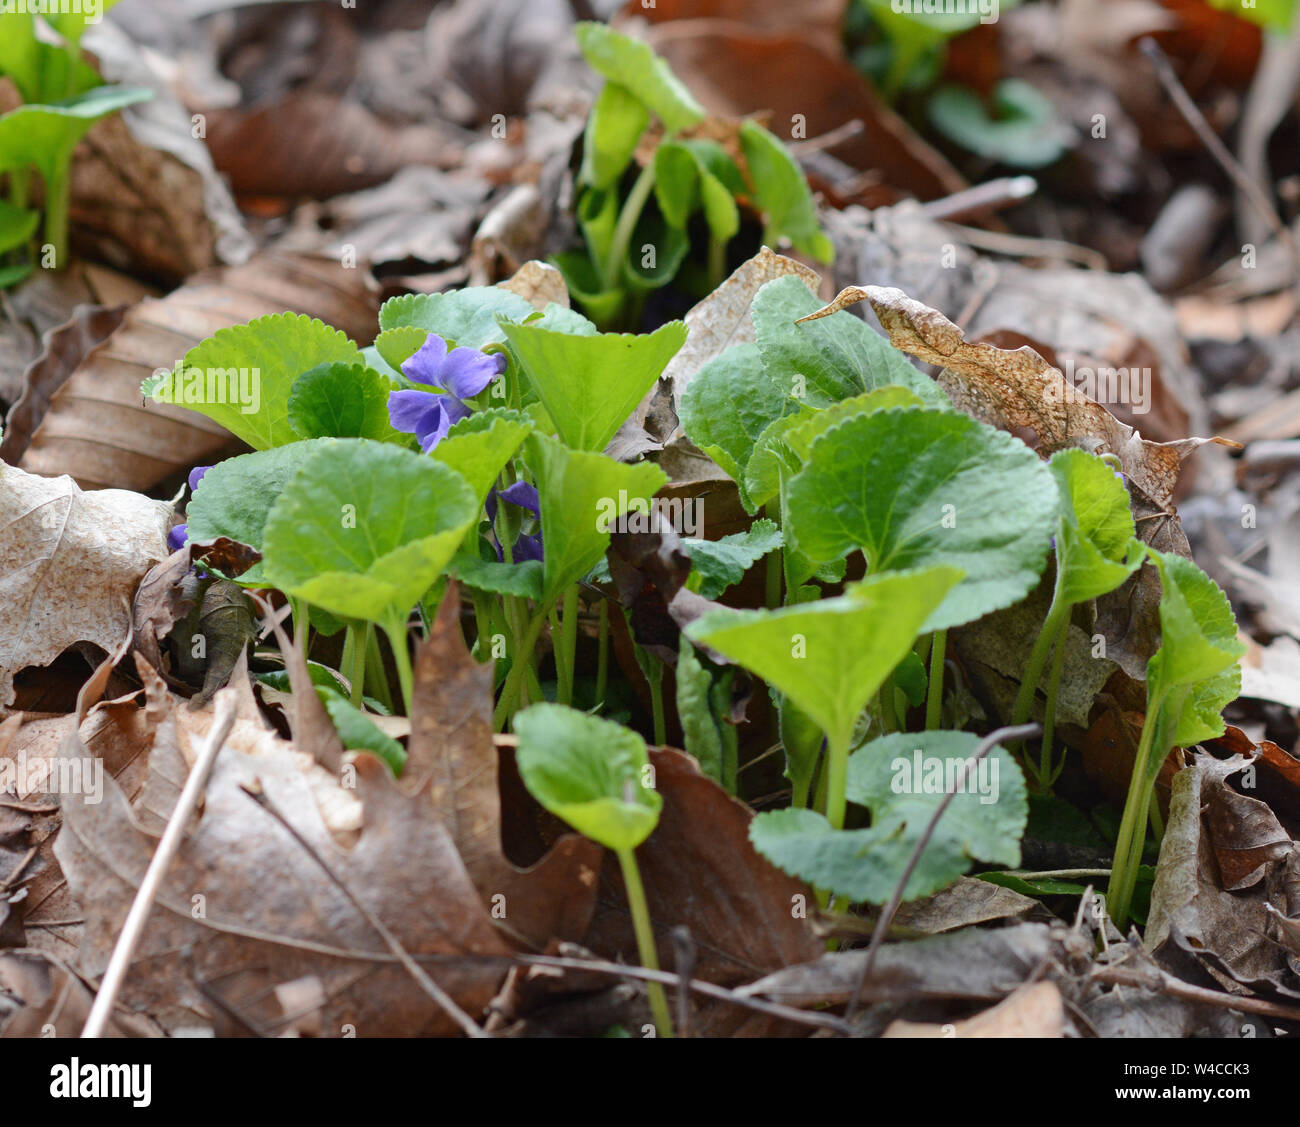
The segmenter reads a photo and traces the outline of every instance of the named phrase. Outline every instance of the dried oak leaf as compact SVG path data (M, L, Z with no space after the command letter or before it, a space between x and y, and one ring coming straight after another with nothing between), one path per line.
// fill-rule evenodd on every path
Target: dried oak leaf
M599 846L575 833L561 836L541 859L526 869L516 868L503 853L501 796L498 781L498 752L493 740L493 666L476 662L466 648L459 622L459 599L453 587L444 598L429 638L416 649L408 761L403 774L403 785L427 785L433 814L445 825L471 879L487 908L504 905L504 932L542 949L552 938L578 940L585 933L595 906L596 883L603 852Z
M13 677L24 668L48 665L70 646L86 642L110 652L130 634L130 604L138 583L154 564L168 557L165 538L172 516L171 505L122 490L82 491L70 477L44 478L0 463L0 603L7 611L0 623L0 711L14 702Z
M160 367L171 367L193 346L223 328L287 310L314 316L360 340L373 337L377 304L362 270L346 269L337 262L268 252L241 266L202 272L162 299L145 301L129 310L120 326L90 351L70 372L64 366L29 368L22 397L14 406L0 449L1 459L38 474L68 473L84 487L113 487L147 491L174 474L211 462L235 441L224 428L195 411L143 399L140 383Z
M1182 459L1209 441L1232 445L1222 439L1189 438L1167 443L1147 442L1136 430L1118 421L1109 411L1068 384L1060 372L1028 345L1011 351L985 343L966 342L962 330L941 313L892 288L870 286L844 288L831 303L802 320L825 316L867 300L895 347L943 369L937 379L957 407L980 420L1013 433L1031 434L1034 446L1046 455L1074 445L1099 453L1110 452L1118 456L1125 474L1155 503L1167 509Z
M348 789L303 750L271 733L246 704L215 764L201 808L170 868L124 984L122 1000L170 1024L194 1019L213 1006L244 1029L275 1032L286 1020L276 990L309 977L320 979L320 1027L333 1034L350 1024L362 1035L432 1035L452 1033L458 1027L407 975L363 916L277 819L252 800L243 788L254 784L283 817L452 998L473 1016L491 999L503 975L498 958L508 955L431 800L427 779L414 789L395 782L381 761L362 755L350 767L356 786ZM152 691L163 714L155 731L148 778L134 808L116 782L106 779L102 803L64 796L64 827L54 851L86 920L78 965L87 976L100 976L212 714L192 711L160 692L155 681ZM64 758L88 754L74 732L59 751Z

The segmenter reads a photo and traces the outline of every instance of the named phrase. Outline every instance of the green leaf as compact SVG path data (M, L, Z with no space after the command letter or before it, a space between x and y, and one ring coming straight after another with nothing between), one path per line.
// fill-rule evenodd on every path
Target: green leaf
M1255 0L1248 6L1240 0L1209 0L1210 5L1217 9L1230 12L1239 17L1275 32L1286 32L1292 26L1296 8L1296 0Z
M418 326L406 325L383 331L376 337L374 347L389 367L401 378L401 365L423 346L430 334Z
M721 784L723 776L723 741L718 722L713 713L711 701L714 679L712 671L701 660L694 646L683 636L680 640L676 675L676 707L683 734L683 750L697 760L703 773Z
M599 844L617 851L633 850L654 831L663 801L649 781L651 776L645 743L639 735L624 726L558 705L545 703L532 705L515 716L512 725L519 741L516 758L520 775L527 789L547 810Z
M293 383L287 403L287 421L298 436L305 439L325 437L359 437L387 441L403 441L403 437L391 427L388 412L388 397L393 387L388 378L358 362L353 364L334 362L319 365L302 374Z
M689 439L738 484L742 502L751 514L758 508L746 491L746 470L758 439L773 421L799 409L785 387L769 376L757 346L751 343L743 343L729 348L705 364L690 382L682 396L680 414L683 427Z
M318 687L317 692L337 730L345 750L370 752L387 764L394 775L401 776L408 754L399 742L382 731L367 714L354 706L338 692Z
M1058 486L1060 509L1056 538L1059 597L1070 604L1087 601L1116 589L1145 561L1145 546L1135 538L1135 526L1127 490L1111 466L1097 457L1077 448L1056 453L1047 464Z
M949 788L954 788L981 739L974 734L956 731L930 731L919 733L895 733L872 741L849 758L848 798L872 811L870 828L835 831L822 815L803 809L760 814L751 824L750 837L757 850L784 871L857 902L883 903L890 898L934 813ZM1026 788L1018 765L1000 746L976 766L941 818L903 892L907 901L941 890L967 872L974 861L1013 866L1020 864L1019 842L1027 820Z
M458 472L471 487L482 505L504 466L515 454L532 428L522 414L504 409L490 409L472 415L454 425L443 440L434 447L429 456Z
M619 315L627 296L622 289L605 289L590 256L584 251L567 251L555 255L549 260L562 274L568 291L583 307L598 324L605 325L613 323Z
M878 575L849 587L843 596L766 611L713 610L688 626L686 632L693 642L711 647L754 672L786 695L822 729L833 743L848 747L858 716L911 647L920 628L963 574L955 567L934 567L923 570Z
M1044 567L1057 508L1057 490L1047 466L1020 440L957 412L912 409L883 410L848 419L814 441L808 463L788 484L787 534L789 541L814 560L837 559L855 548L864 551L870 573L947 564L963 568L965 576L923 626L927 632L959 625L1021 600L1036 583Z
M610 81L605 84L597 98L587 122L584 138L583 161L579 178L579 183L599 189L614 188L634 155L639 140L649 122L649 112L642 102L616 81Z
M0 290L6 289L19 283L32 273L34 266L28 262L6 267L0 266Z
M757 505L765 504L780 493L783 483L799 471L809 458L813 441L828 429L849 417L895 407L919 407L924 405L919 396L905 387L888 386L858 395L821 410L805 409L798 414L777 419L760 435L746 469L746 486L752 502Z
M382 623L409 611L441 574L478 514L478 503L469 485L454 471L430 458L395 446L360 439L330 440L306 457L271 509L263 536L267 579L287 594L302 599L341 617Z
M141 392L157 401L186 406L216 421L256 450L294 443L300 438L289 421L289 396L299 375L321 365L336 363L352 366L361 362L357 346L345 334L305 315L287 313L264 316L245 324L222 329L189 351L175 370L144 381Z
M1157 710L1159 723L1148 769L1158 770L1171 746L1188 746L1223 734L1225 727L1220 711L1235 699L1240 689L1240 669L1238 662L1246 647L1237 639L1237 625L1228 600L1216 583L1192 562L1179 555L1147 549L1161 576L1162 592L1159 608L1162 647L1147 662L1148 709Z
M575 30L579 46L589 65L608 79L618 83L659 117L669 133L677 133L700 123L705 118L705 111L688 90L674 75L666 62L655 53L649 45L621 34L600 23L585 20L577 24Z
M510 563L482 559L468 552L460 552L453 559L451 569L459 581L472 588L493 593L540 601L543 593L543 566L540 561L530 560L517 563Z
M687 338L686 324L676 320L647 335L619 334L581 335L538 328L532 325L504 325L504 330L528 380L551 417L561 438L574 450L601 451L652 386Z
M798 325L794 321L820 309L823 304L798 277L786 276L764 284L755 297L751 312L757 340L769 378L785 389L786 394L814 406L827 406L867 391L886 386L901 386L915 393L929 407L950 408L949 400L936 383L910 364L886 339L847 310Z
M79 44L87 26L91 24L100 22L104 13L116 5L120 0L99 0L99 4L93 4L88 0L79 5L65 5L69 10L60 12L58 3L46 5L50 10L42 14L44 18L64 40L73 45Z
M400 328L417 328L441 336L452 346L482 350L493 344L500 344L506 339L499 319L514 322L522 321L535 313L532 305L521 296L494 286L486 286L434 294L407 294L390 299L380 308L379 321L383 333ZM410 337L392 338L405 347Z
M1006 78L999 82L993 91L991 115L978 94L968 87L948 84L940 87L928 98L927 111L931 123L945 137L980 156L1020 168L1039 168L1057 161L1068 149L1072 131L1058 119L1052 103L1031 84L1020 79Z
M0 13L0 73L6 74L14 81L24 102L31 104L47 103L79 94L104 84L95 69L59 45L38 41L32 12L15 9Z
M306 458L326 444L329 440L310 440L303 442L230 458L211 467L200 481L187 507L188 536L191 542L204 543L224 536L263 552L265 525L271 508ZM263 560L234 580L239 584L252 587L266 586L267 582Z
M20 208L0 200L0 254L27 243L35 232L40 218L40 213L34 209Z
M59 180L65 173L75 146L98 120L127 106L153 98L153 92L149 89L115 86L99 86L69 99L43 104L25 104L0 117L0 171L35 166L48 183Z
M623 283L633 290L647 291L659 288L672 281L690 249L690 241L685 230L669 225L655 209L647 208L640 216L629 243L623 274Z
M678 228L684 228L698 200L699 171L697 161L693 153L683 145L672 142L663 142L657 147L654 157L655 170L654 191L659 208L668 224Z
M781 236L788 237L796 249L820 262L831 264L835 257L834 246L819 226L815 202L802 172L779 139L752 120L746 120L740 126L739 139L754 187L755 202L766 218L764 243L776 247Z
M780 530L772 520L763 519L757 521L746 531L725 536L716 541L688 538L683 540L683 546L691 558L692 568L692 589L708 599L716 599L729 587L741 581L749 568L766 554L781 547L783 542Z
M650 463L627 465L601 454L571 450L559 441L533 433L526 442L526 460L533 473L540 495L541 526L544 537L544 599L552 599L589 572L605 554L613 521L634 503L648 507L650 499L667 480L667 474Z

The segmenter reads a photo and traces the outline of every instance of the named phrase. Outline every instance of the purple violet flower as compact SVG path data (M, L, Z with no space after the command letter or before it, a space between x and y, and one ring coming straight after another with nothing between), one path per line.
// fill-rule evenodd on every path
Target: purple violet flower
M395 430L416 435L423 452L427 453L445 437L452 425L469 415L471 410L463 401L479 394L505 371L506 361L504 354L488 355L478 350L460 347L448 350L446 339L431 333L424 345L402 365L402 371L412 382L444 389L440 392L405 390L391 392L388 401L390 421Z
M182 523L177 525L170 529L167 535L167 544L171 551L174 552L181 550L186 544L188 536L187 523Z
M197 489L200 482L208 471L214 467L210 466L196 466L191 471L187 479L189 487L192 492Z
M502 490L491 489L485 504L485 510L493 529L493 538L495 542L495 522L498 509L498 498L528 511L540 520L540 499L536 488L527 482L519 481ZM543 545L542 532L534 534L520 534L513 545L512 558L515 563L533 560L541 561L543 557ZM504 562L504 553L500 542L496 542L498 562Z

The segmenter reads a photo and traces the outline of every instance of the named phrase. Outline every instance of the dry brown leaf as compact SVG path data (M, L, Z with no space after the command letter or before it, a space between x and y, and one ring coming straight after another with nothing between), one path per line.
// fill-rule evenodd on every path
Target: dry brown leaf
M510 278L498 283L498 287L514 293L528 300L538 311L544 311L548 304L553 303L564 308L570 308L570 299L563 276L557 268L541 261L531 260L522 264Z
M800 320L822 317L867 300L895 347L943 369L937 378L957 407L976 418L1011 432L1029 432L1034 446L1046 455L1067 447L1080 446L1096 453L1112 452L1118 456L1125 474L1156 503L1168 507L1182 459L1208 441L1231 445L1223 439L1188 438L1166 444L1145 441L1137 431L1115 419L1108 410L1068 384L1060 372L1029 346L1007 351L990 344L967 342L961 329L941 313L892 288L872 286L844 288L830 304Z
M0 604L7 612L0 624L0 711L14 701L13 677L24 668L47 665L68 647L88 642L106 651L115 650L130 633L130 606L137 584L150 568L168 555L165 538L173 514L170 504L121 490L81 491L70 477L44 478L0 463Z
M901 1020L892 1022L881 1036L888 1038L1063 1038L1068 1028L1062 995L1053 982L1041 982L1020 987L1001 1002L971 1018L945 1024L920 1023Z
M497 749L494 745L492 717L493 666L476 662L467 650L459 623L459 597L453 586L445 596L429 638L416 651L408 761L403 774L403 785L420 786L427 780L433 811L447 828L470 877L493 916L503 920L507 930L541 949L553 938L577 940L586 932L595 905L596 881L604 851L576 833L563 835L543 858L526 870L517 869L503 854Z
M507 953L424 789L404 793L379 760L360 756L342 782L246 714L219 755L198 816L169 871L122 991L122 1000L172 1026L200 1021L215 995L222 1011L247 1029L274 1033L286 1017L275 990L306 977L319 977L327 999L319 1016L327 1035L353 1028L364 1035L425 1035L454 1032L457 1026L397 966L382 939L298 842L242 789L253 784L412 955L425 956L428 973L472 1015L490 1000L504 973L494 959ZM154 832L165 818L210 717L156 691L159 718L150 755L149 776L134 809L118 785L106 779L103 802L95 804L75 795L63 796L64 827L54 851L87 920L78 965L90 977L101 975L157 841ZM88 754L74 734L59 751L64 759Z
M27 386L13 413L14 424L0 443L0 458L37 474L69 473L83 487L112 487L146 491L178 473L211 461L235 441L226 430L197 412L144 400L140 383L160 367L171 367L192 347L220 329L286 310L312 315L366 342L374 336L377 306L361 269L348 270L336 262L270 253L239 266L204 272L161 300L144 302L129 310L121 326L85 357L70 374L55 365L30 371Z

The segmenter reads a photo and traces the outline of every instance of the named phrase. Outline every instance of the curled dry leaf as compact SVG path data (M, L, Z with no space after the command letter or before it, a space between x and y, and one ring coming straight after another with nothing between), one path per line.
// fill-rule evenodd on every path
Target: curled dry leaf
M83 487L113 487L145 491L196 465L210 463L235 441L223 427L185 407L143 400L139 385L159 367L170 368L191 348L220 329L286 310L314 316L364 341L372 338L377 307L363 270L349 270L332 261L267 252L244 265L203 272L161 300L143 302L128 311L120 327L89 352L70 374L60 364L28 371L28 381L0 447L0 458L37 474L69 473Z
M276 988L314 975L324 985L323 1028L335 1031L350 1023L362 1035L428 1035L454 1032L457 1028L396 963L379 935L299 842L244 789L252 786L306 840L348 889L415 957L425 956L428 974L467 1011L476 1015L492 996L504 973L495 959L507 954L423 785L411 794L400 789L381 762L365 755L355 760L355 788L346 788L311 757L262 726L246 709L216 761L201 810L168 873L123 988L123 1000L171 1025L195 1022L215 997L224 1013L248 1030L275 1033L284 1018ZM175 798L212 717L159 692L154 683L155 705L161 713L150 753L149 776L134 807L117 784L106 779L102 803L64 796L64 826L54 851L86 920L78 963L87 976L101 975ZM88 754L73 732L59 753L65 759Z
M493 739L493 666L476 662L467 650L459 623L459 599L454 586L445 596L429 638L416 650L409 754L401 785L427 791L432 813L445 825L486 908L505 907L504 932L540 949L552 938L579 940L587 929L594 906L602 849L578 834L564 834L538 862L521 871L503 853L501 797L498 782L498 752Z
M1174 776L1168 823L1162 840L1144 945L1160 959L1195 951L1242 983L1262 981L1294 993L1300 984L1288 969L1285 952L1271 937L1270 908L1287 913L1286 887L1297 859L1296 845L1265 801L1235 791L1228 780L1252 767L1252 759L1240 754L1222 761L1202 752L1194 754L1191 765Z
M151 567L168 556L165 539L172 515L171 505L122 490L82 491L70 477L44 478L0 463L0 604L7 612L0 624L0 711L14 702L13 677L24 668L47 665L68 647L85 642L111 652L131 633L130 606L137 584Z
M1019 987L1003 1001L971 1018L948 1024L921 1023L899 1020L891 1023L881 1036L890 1038L1061 1038L1072 1028L1066 1017L1063 998L1057 986L1051 982L1040 982Z
M941 313L890 287L855 286L844 288L830 304L801 320L821 318L863 301L868 302L896 348L943 369L938 379L956 406L976 418L1009 431L1032 432L1035 446L1045 455L1076 445L1097 453L1111 452L1118 456L1125 474L1156 503L1168 506L1182 459L1207 442L1234 445L1222 439L1189 438L1165 444L1143 440L1138 432L1115 419L1108 410L1069 385L1060 372L1029 346L1008 351L986 343L967 342L961 329Z

